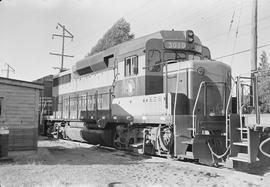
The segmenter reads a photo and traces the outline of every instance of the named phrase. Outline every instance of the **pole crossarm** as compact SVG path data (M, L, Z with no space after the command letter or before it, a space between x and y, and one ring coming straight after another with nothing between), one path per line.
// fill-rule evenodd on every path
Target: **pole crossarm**
M54 37L56 36L59 37L63 37L62 35L56 34L51 35ZM73 38L73 36L69 36L65 35L64 37L67 38Z
M64 25L62 25L59 23L57 24L63 29L73 38L74 37L73 34L72 34L66 29Z
M61 56L63 55L62 54L50 52L50 53L48 54L57 56ZM66 57L70 57L73 58L75 56L69 55L65 55L65 54L62 56Z

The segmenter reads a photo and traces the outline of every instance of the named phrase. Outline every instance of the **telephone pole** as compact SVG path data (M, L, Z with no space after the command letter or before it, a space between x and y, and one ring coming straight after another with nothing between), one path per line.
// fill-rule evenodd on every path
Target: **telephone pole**
M251 69L251 84L252 100L251 104L252 102L255 111L256 117L256 123L259 124L260 124L260 118L259 114L260 110L258 104L258 78L257 59L257 7L258 2L257 0L253 0L252 3L252 19L251 24L252 22L251 29L251 55L250 59Z
M6 71L7 73L6 77L9 78L9 73L10 71L14 73L15 73L15 69L10 66L9 64L5 63L7 67L8 68L1 71Z
M62 24L58 23L56 28L57 30L59 26L60 27L62 28L62 32L61 36L60 34L54 34L52 35L52 39L54 39L54 37L61 37L62 39L62 49L61 54L57 53L53 53L51 52L48 54L52 55L61 56L61 64L60 68L57 69L60 69L60 73L61 72L65 71L64 64L64 57L72 57L70 58L75 57L70 55L65 55L64 52L65 42L65 38L71 38L71 42L72 41L74 37L65 27L65 25L60 25Z

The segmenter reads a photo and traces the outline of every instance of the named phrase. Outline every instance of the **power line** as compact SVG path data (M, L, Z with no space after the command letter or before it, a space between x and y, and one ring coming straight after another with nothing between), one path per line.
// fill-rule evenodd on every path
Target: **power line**
M186 17L183 18L185 19L180 19L181 21L181 23L190 21L190 19L188 18L200 16L201 17L203 12L205 11L202 11L200 12L194 8L192 9L196 10L193 15L190 15L190 14ZM146 5L150 4L151 0L148 1L144 4L140 6L138 7L140 8L135 8L134 10L130 11L131 14L135 14L134 13L139 11L140 10L146 6L144 5ZM224 5L226 1L225 1L221 3L220 4L218 0L217 2L213 3L210 7L215 10L217 6L223 6L223 3ZM91 42L95 40L95 39L91 40L90 41L90 42L86 40L82 43L86 43L84 45L80 44L75 46L76 48L80 48L84 46L85 46ZM124 17L131 17L127 14L129 13L127 13L122 16ZM216 16L212 16L214 15L210 16L207 18L212 18L216 19ZM148 10L148 11L145 12L149 12L147 13L153 12ZM145 14L140 15L145 17ZM169 16L168 17L174 16L173 15L173 14ZM162 21L160 22L160 20L159 19L159 23L163 23L162 22ZM148 7L151 9L154 7L152 6L153 7ZM175 12L178 14L179 14L179 12ZM167 19L163 20L166 21L167 21ZM221 12L217 12L218 14ZM224 14L224 11L223 12Z
M217 38L221 36L225 36L223 35L227 34L227 32L223 32L223 33L218 34L212 37L205 40L204 39L204 43L212 40ZM270 18L270 16L265 16L265 17L258 19L258 23L259 23L265 20ZM238 28L238 29L246 27L251 25L251 23L247 23L247 24L240 25ZM236 29L231 29L234 30Z
M228 47L229 43L230 33L231 35L231 30L233 26L235 14L235 10L234 9L232 17L230 21L229 28L227 33L227 37L225 38L227 38L225 43L224 44L224 48L225 50L223 51L226 51Z
M248 49L234 53L229 54L212 59L215 60L223 58L232 56L243 53L250 51L252 49ZM264 45L262 45L256 48L259 49L265 47L270 46L270 43Z
M92 42L96 39L91 39L93 40L87 40L83 41L84 45L80 44L75 46L75 48L83 48L87 45L84 44L90 45L88 44ZM217 17L224 17L222 16L213 16L213 13L212 16L208 16L207 18L208 22L210 22L217 19ZM214 39L225 34L227 34L227 31L226 33L222 33L215 36L211 38L209 38L205 41L209 41ZM189 18L192 17L197 17L197 16L198 13L201 17L203 12L204 11L200 12L197 11L197 13L193 12L196 13L192 15L188 15ZM213 7L217 7L220 6L221 3L217 3L218 2L212 4L212 6L211 8L214 9L215 11L215 8L212 8ZM142 8L137 8L132 11L131 10L131 14L137 13ZM244 24L246 25L242 25L238 26L238 29L242 27L245 27L251 25L249 24ZM182 23L184 22L188 22L190 19L180 19ZM247 3L244 1L245 6L241 5L244 7L249 7L250 5L251 4ZM269 18L269 16L259 19L261 21ZM151 0L149 0L144 4L142 5L150 4ZM125 17L129 17L130 16L126 15L127 13L123 16ZM220 14L220 12L218 12L214 15L216 15ZM226 2L224 1L223 3L222 1L222 5ZM222 13L223 16L224 12L224 10ZM152 7L154 6L150 7L148 8L154 8ZM169 17L172 16L171 14ZM141 7L144 8L144 7L145 6ZM204 26L206 25L205 23ZM230 5L229 7L231 7ZM144 14L143 16L145 16ZM196 16L194 16L195 14ZM234 30L233 28L232 30Z
M229 27L228 34L228 36L231 30L232 26L232 25L234 21L235 11L234 11L231 19Z
M62 37L62 50L61 54L57 53L50 52L49 54L51 55L60 56L61 56L61 66L60 68L56 67L56 69L59 69L61 73L62 72L65 71L64 64L64 57L72 57L70 58L75 57L70 55L65 55L64 52L65 38L71 38L71 40L72 42L74 37L71 33L71 32L66 29L65 26L58 23L58 24L56 28L57 30L59 25L62 29L62 33L61 35L59 34L54 34L52 35L52 39L54 39L54 37ZM68 35L65 34L67 33Z
M217 8L213 10L218 12L214 13L211 9L211 14L208 14L209 10L208 12L205 12L210 16L204 18L205 21L203 22L199 20L194 22L191 23L193 24L187 25L191 28L193 27L200 28L200 29L204 26L206 26L208 28L210 27L206 25L216 25L212 23L215 22L220 22L222 18L223 19L226 18L227 13L232 11L230 10L236 6L233 4L228 4L228 6L226 7L226 2L224 5L216 6L218 7L223 6L228 9L221 11ZM250 6L249 4L245 4L245 7L249 7ZM189 20L188 18L187 22ZM226 31L225 34L227 33ZM215 14L212 14L213 13ZM213 24L210 24L211 23Z
M239 26L241 18L242 11L243 5L243 0L241 2L240 12L239 10L239 12L237 25L236 29L235 36L233 44L233 54L235 51L236 46L239 30ZM234 56L232 56L230 64L232 67L233 59L234 61Z
M134 9L133 9L130 11L124 14L122 17L128 17L132 18L132 14L134 17L134 14L137 14L135 13L139 11L137 10L142 10L144 8L150 3L154 0L149 0L143 4L140 5ZM150 8L152 8L151 6Z

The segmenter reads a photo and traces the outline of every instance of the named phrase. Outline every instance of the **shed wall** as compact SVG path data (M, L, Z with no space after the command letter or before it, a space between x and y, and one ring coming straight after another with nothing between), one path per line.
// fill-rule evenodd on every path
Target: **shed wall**
M0 119L0 126L7 126L9 129L9 150L29 150L37 148L37 137L38 133L37 129L38 125L38 111L39 93L39 89L18 86L5 84L0 84L0 96L3 100Z

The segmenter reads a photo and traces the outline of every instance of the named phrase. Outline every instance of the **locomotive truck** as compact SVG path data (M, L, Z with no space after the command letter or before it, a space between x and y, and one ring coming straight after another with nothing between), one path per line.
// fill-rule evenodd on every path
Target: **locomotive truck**
M251 163L256 160L259 147L260 132L245 126L244 116L239 113L232 114L231 94L232 86L231 68L224 63L212 60L209 49L201 43L199 38L192 30L182 31L167 31L164 30L125 42L78 61L71 69L54 76L52 93L53 115L43 117L42 122L47 129L51 129L53 133L62 138L114 147L118 149L135 151L139 153L185 159L193 159L203 164L212 165L223 163L231 167L237 162L244 162Z

